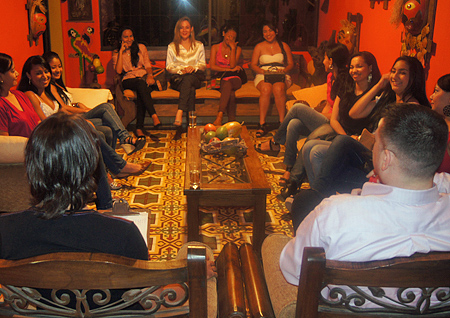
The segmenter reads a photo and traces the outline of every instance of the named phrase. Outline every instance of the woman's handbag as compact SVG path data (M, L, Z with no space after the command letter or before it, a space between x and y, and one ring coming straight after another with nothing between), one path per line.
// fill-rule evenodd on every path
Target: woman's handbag
M241 84L243 85L248 82L247 77L245 70L242 68L238 71L232 71L218 72L215 74L216 78L225 78L233 76L238 76L241 80Z
M264 81L272 84L278 82L285 82L286 78L286 74L280 71L279 67L283 67L280 69L284 71L284 65L280 63L271 63L269 64L265 64L261 65L261 67L265 66L269 66L269 67L264 73Z
M216 74L216 78L214 78L210 80L207 81L206 89L209 90L220 90L220 86L221 80L226 72L220 72L222 73L220 77L218 77L219 73Z
M155 80L155 84L151 85L154 86L154 90L162 91L167 89L167 82L164 69L161 69L159 70L153 74L153 76Z

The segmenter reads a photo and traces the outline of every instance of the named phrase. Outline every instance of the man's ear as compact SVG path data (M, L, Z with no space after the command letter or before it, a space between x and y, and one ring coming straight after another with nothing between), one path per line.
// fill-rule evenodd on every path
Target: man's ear
M395 159L395 156L393 152L387 149L386 149L382 151L381 162L382 160L381 168L384 172L386 170L390 167L391 167Z

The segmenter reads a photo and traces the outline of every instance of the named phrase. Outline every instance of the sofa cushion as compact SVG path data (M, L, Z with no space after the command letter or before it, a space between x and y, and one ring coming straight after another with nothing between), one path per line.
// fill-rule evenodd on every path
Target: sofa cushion
M308 102L310 106L311 107L315 108L322 100L326 100L327 89L327 85L325 82L325 84L293 91L292 93L296 101L297 100L304 100Z
M241 87L241 88L236 91L236 98L259 98L260 94L259 90L255 87L254 82L255 81L248 81L248 82ZM287 92L287 96L292 96L293 92L301 89L301 87L296 84L292 84L290 88L288 88Z
M0 156L0 164L23 163L24 161L24 151L28 138L23 137L19 136L0 136L0 149L1 147Z
M97 106L102 103L107 102L114 99L109 89L102 89L80 88L67 88L70 94L72 94L74 102L79 102L85 105L90 108L93 108Z

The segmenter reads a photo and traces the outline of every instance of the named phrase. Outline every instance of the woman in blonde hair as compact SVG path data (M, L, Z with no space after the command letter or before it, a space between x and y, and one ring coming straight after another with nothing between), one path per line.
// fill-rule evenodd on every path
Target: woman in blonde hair
M174 39L168 46L166 64L166 68L170 75L170 82L171 88L180 92L179 103L174 123L177 129L174 139L177 140L181 138L182 128L181 128L183 112L195 110L195 90L201 87L201 83L205 78L205 72L206 66L204 45L200 42L195 40L195 36L194 29L188 17L183 17L177 21L174 31Z

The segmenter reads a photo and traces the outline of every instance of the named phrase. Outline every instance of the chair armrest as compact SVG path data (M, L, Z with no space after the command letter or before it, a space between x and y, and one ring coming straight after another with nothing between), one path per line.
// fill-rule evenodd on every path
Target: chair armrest
M23 137L19 136L0 136L0 163L3 164L20 163L24 163L24 151L28 138Z
M92 109L100 104L108 102L113 99L112 92L108 89L102 89L80 88L67 88L70 94L72 94L74 102L78 102L82 103L88 107Z
M238 317L246 318L246 310L244 296L244 291L238 248L234 243L229 242L224 246L217 259L216 264L218 276L218 294L219 318Z
M240 254L245 287L250 313L252 317L257 318L263 317L266 318L275 317L272 307L268 290L265 280L261 263L256 254L251 244L246 243L240 246Z

